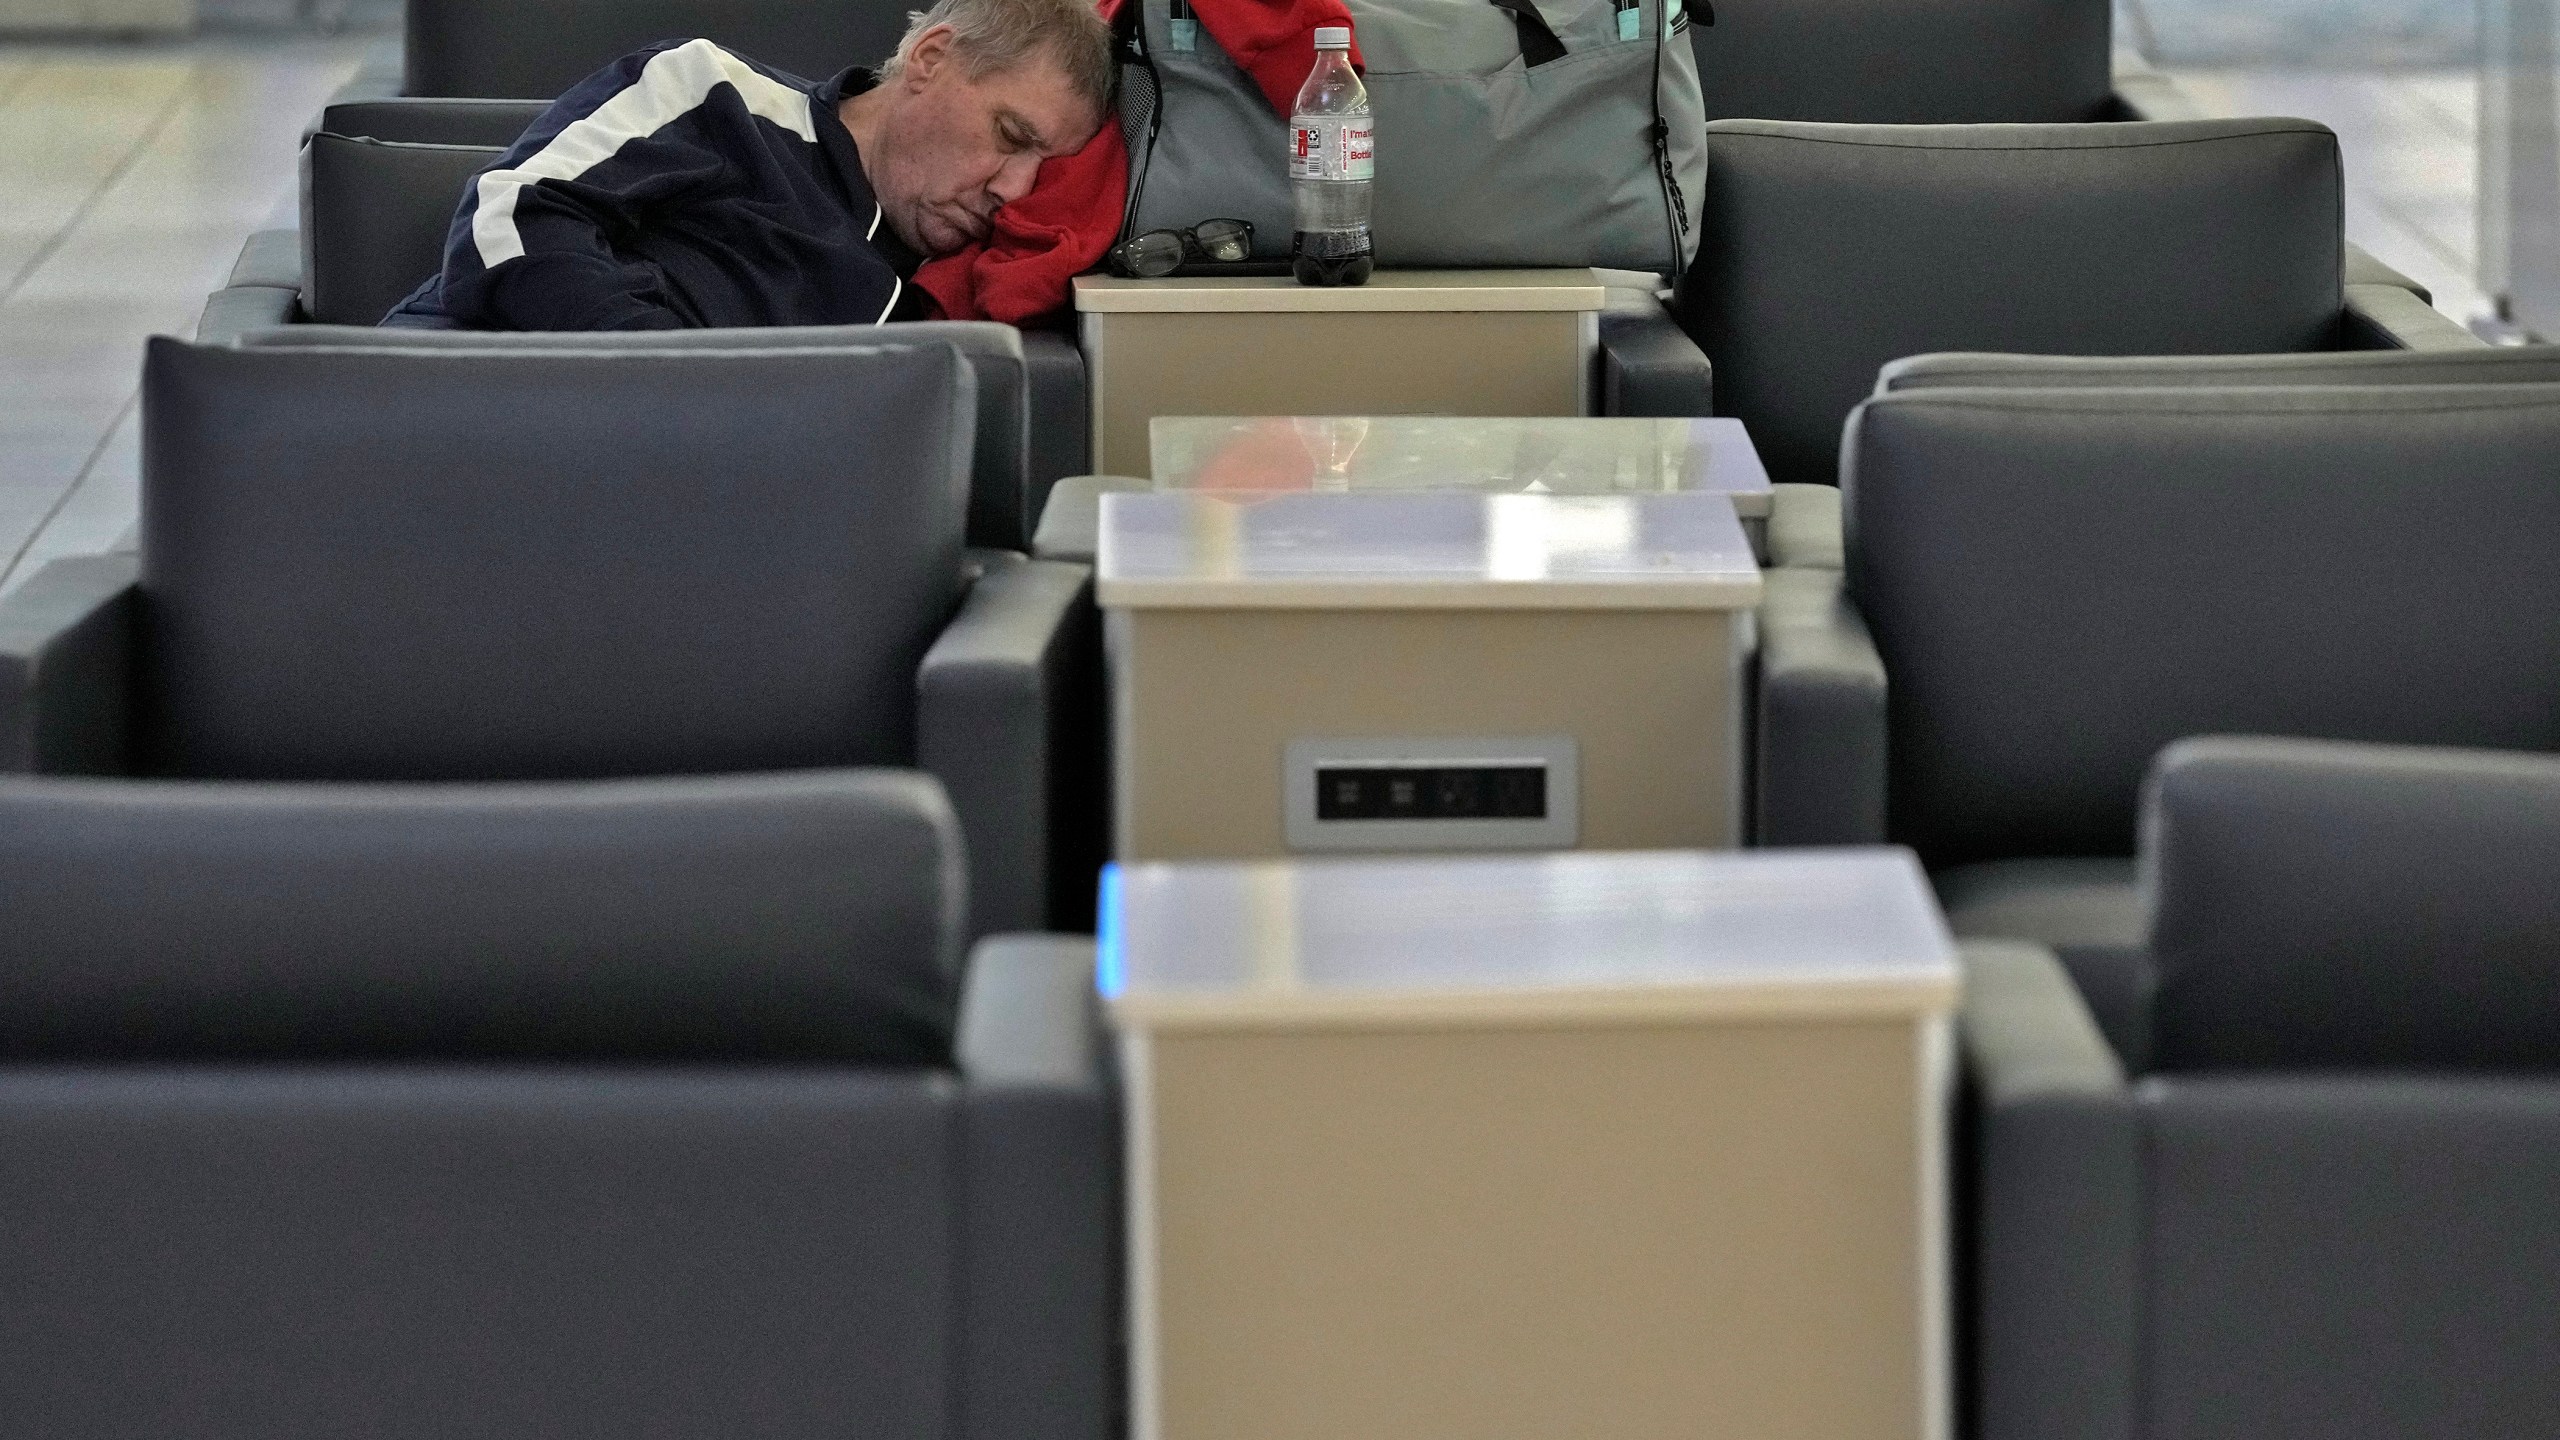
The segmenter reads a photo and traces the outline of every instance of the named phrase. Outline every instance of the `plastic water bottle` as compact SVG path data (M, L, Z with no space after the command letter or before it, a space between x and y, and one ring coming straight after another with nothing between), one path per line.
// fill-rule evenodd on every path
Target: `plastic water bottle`
M1369 278L1375 264L1370 229L1374 164L1374 135L1369 97L1349 58L1350 28L1321 26L1315 30L1316 62L1292 106L1290 171L1295 214L1293 269L1299 283L1320 286L1361 285Z

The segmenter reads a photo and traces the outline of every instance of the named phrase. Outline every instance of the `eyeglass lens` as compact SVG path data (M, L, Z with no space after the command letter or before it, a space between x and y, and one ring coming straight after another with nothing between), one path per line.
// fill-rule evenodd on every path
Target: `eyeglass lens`
M1130 273L1140 278L1160 278L1171 274L1180 267L1184 256L1184 245L1179 235L1171 231L1155 231L1135 237L1125 246L1125 262Z
M1194 231L1194 238L1204 254L1213 261L1232 262L1248 259L1251 242L1251 225L1240 220L1221 219L1202 222Z

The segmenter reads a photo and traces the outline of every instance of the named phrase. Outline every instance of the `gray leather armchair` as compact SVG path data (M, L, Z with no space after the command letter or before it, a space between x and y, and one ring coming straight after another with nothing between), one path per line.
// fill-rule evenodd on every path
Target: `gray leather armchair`
M1728 120L1709 126L1711 157L1699 253L1674 302L1681 323L1714 363L1717 412L1745 420L1778 483L1833 483L1843 421L1887 362L1921 353L1963 350L2085 355L2250 354L2480 343L2391 284L2349 287L2339 222L2342 186L2335 136L2309 121L2256 120L2104 125L1858 126Z
M1983 1440L2351 1434L2393 1439L2546 1433L2560 1402L2560 1008L2552 936L2560 931L2560 757L2264 740L2206 740L2178 745L2160 759L2147 816L2144 861L2157 901L2119 1016L2094 1015L2051 952L2019 943L1969 946L1962 1022L1968 1149L1960 1171L1969 1255L1970 1432Z
M2103 987L2105 956L2138 942L2144 918L2132 860L2141 774L2161 747L2188 735L2233 731L2560 752L2560 496L2548 479L2560 442L2560 383L2228 388L1910 389L1869 400L1851 419L1845 446L1846 568L1773 568L1762 613L1757 728L1757 835L1763 844L1909 843L1933 869L1957 934L2043 941ZM2537 377L2549 361L2525 354L2506 363Z
M963 865L952 811L930 779L900 771L807 771L781 775L543 784L409 786L0 778L0 912L8 916L0 1005L0 1410L11 1433L75 1440L177 1433L271 1438L674 1435L1105 1440L1114 1425L1119 1152L1087 942L1028 935L981 943L962 974Z
M145 362L142 552L58 562L0 603L0 770L248 779L429 780L595 777L875 764L924 766L947 784L969 839L975 931L1041 928L1089 907L1088 769L1091 656L1071 618L1091 583L1086 568L962 550L974 398L970 370L948 346L700 349L709 333L668 338L455 336L316 330L286 343L211 348L156 339Z
M331 105L302 153L302 229L252 235L225 287L210 297L196 332L200 343L228 343L258 331L299 324L371 326L439 267L455 206L470 178L489 164L544 107L539 101L394 100ZM940 322L871 330L877 341L925 337L958 345L978 372L981 408L970 542L992 548L1026 550L1048 489L1060 477L1087 469L1087 412L1082 356L1066 335L986 323Z

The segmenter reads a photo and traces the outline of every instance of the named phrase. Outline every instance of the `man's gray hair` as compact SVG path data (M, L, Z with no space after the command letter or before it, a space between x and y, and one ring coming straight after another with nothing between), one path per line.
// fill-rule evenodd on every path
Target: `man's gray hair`
M1013 68L1043 54L1053 59L1077 93L1101 111L1109 107L1115 71L1111 30L1090 0L936 0L927 10L911 13L909 25L895 53L879 69L883 83L895 80L917 40L931 28L948 25L954 33L954 45L972 77Z

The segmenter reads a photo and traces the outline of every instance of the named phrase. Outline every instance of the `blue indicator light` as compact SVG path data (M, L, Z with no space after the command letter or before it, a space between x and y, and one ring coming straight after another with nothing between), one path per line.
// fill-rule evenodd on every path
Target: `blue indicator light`
M1096 984L1099 992L1106 1000L1118 997L1125 987L1126 975L1124 949L1123 888L1121 871L1115 863L1104 866L1101 874L1097 913L1097 943Z

